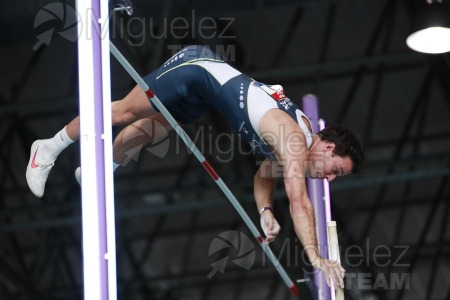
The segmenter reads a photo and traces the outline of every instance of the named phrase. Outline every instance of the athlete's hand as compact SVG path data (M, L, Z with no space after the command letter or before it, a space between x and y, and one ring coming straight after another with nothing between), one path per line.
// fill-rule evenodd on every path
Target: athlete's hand
M345 269L336 261L330 260L323 258L318 258L315 263L313 263L314 267L324 272L325 278L327 283L329 287L331 287L331 283L330 278L333 282L336 289L337 287L344 288L344 281L343 279L345 275Z
M275 240L280 231L280 226L275 218L273 214L270 210L265 210L260 217L261 227L266 237L266 242L269 243Z

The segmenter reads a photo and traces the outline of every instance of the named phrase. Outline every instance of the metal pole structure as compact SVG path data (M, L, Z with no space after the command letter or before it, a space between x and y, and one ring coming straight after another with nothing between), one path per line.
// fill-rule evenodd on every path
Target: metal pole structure
M329 183L327 180L323 180L324 201L325 215L325 219L327 223L331 221L332 220L331 211L331 207L330 192ZM320 119L319 122L319 130L321 130L325 128L325 121L322 119ZM329 251L329 246L328 249Z
M334 260L340 263L340 252L338 239L337 234L337 226L335 221L332 221L331 210L331 204L329 183L327 180L323 180L324 201L325 211L325 216L327 227L327 231L328 249L329 259ZM332 300L344 300L344 292L342 288L338 287L335 290L333 281L331 281L330 294ZM321 130L325 128L325 124L324 120L320 119L319 122L319 129Z
M331 203L330 196L329 183L327 180L323 180L324 201L325 215L325 219L327 226L327 232L328 250L329 258L332 259L333 257L332 253L336 253L338 246L339 248L336 230L336 223L332 222L331 209ZM330 300L336 300L336 295L334 291L334 284L331 280L330 295ZM319 130L325 129L325 124L324 120L320 119L319 122Z
M338 242L337 229L336 222L334 221L328 221L327 224L329 243L329 253L330 259L339 263L340 264L339 244ZM337 286L335 291L333 282L330 289L331 299L332 300L345 300L344 293L343 289Z
M322 181L315 179L311 179L307 178L307 184L309 197L314 207L318 244L320 255L325 258L328 258L328 248L327 227L325 213L324 193ZM303 110L304 112L311 122L313 133L319 132L319 125L318 100L316 96L310 94L303 97ZM318 292L318 296L319 300L323 299L327 300L331 299L330 290L327 286L324 274L317 270L314 275L314 279Z
M141 77L134 69L111 41L110 46L111 52L127 71L130 75L148 96L152 102L164 116L174 129L189 149L196 157L219 187L236 210L258 242L261 247L278 272L282 279L294 295L298 295L299 293L298 289L275 256L268 244L264 240L260 233L234 195L206 159L183 129L179 125L177 122Z
M83 269L84 275L84 300L115 300L117 297L116 278L114 206L114 193L113 188L111 116L110 75L108 13L108 0L77 0L76 4L80 20L78 26L79 37L78 44L80 131L80 141L82 184Z

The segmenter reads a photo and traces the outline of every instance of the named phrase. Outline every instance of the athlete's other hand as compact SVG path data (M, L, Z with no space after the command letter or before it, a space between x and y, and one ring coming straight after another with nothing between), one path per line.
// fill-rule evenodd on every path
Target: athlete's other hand
M266 237L266 242L268 243L273 242L279 233L281 228L274 216L272 212L269 210L267 210L262 213L260 217L261 227Z
M314 267L324 272L325 278L327 283L329 287L331 287L331 283L330 279L333 281L335 289L339 287L344 289L344 283L345 269L336 261L330 260L323 258L318 258L315 263L313 263Z

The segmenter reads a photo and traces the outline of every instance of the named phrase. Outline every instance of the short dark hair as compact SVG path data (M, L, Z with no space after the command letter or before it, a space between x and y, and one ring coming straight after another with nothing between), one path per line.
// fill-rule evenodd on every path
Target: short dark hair
M354 131L347 127L340 125L331 125L321 130L318 134L321 140L331 142L335 144L335 148L333 152L337 155L342 157L349 156L353 163L352 173L360 173L365 167L365 156L361 142L360 138L358 136Z

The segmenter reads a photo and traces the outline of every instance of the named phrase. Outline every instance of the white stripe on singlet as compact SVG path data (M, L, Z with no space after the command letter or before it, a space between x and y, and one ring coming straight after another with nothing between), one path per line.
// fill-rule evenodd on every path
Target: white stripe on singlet
M228 63L203 60L199 59L190 63L190 64L194 64L199 66L203 68L207 71L218 81L220 85L224 85L228 81L233 78L242 74L240 72L227 64Z
M270 110L275 109L279 109L277 103L269 94L259 87L251 84L249 88L247 97L248 113L251 124L253 128L262 140L264 140L261 135L259 128L260 122L264 114ZM302 117L305 117L309 122L309 120L306 116L301 110L297 109L296 112L297 120L296 120L305 136L308 150L312 144L312 135L308 128L304 123Z

